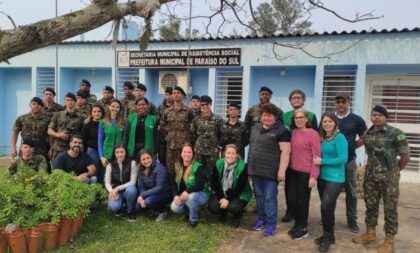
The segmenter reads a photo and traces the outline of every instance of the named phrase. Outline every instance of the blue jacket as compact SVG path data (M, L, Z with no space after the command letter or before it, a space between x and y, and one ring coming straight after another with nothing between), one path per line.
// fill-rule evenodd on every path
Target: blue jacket
M169 181L169 176L166 169L159 161L155 160L152 165L152 170L149 176L145 176L143 171L139 171L137 183L138 189L139 194L144 198L154 195L165 193L171 194L171 189Z

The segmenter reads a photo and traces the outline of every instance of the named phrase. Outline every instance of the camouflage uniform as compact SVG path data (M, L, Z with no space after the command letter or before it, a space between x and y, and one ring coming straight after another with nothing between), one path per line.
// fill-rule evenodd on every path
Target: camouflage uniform
M20 166L26 166L38 172L40 172L47 173L48 169L48 164L44 156L40 155L33 155L33 157L27 160L25 160L21 157L20 157L12 162L9 168L9 172L12 174L16 173Z
M167 150L165 138L166 134L163 130L159 128L159 141L158 154L159 160L166 168L166 148ZM163 112L168 108L170 108L170 106L166 105L165 101L164 99L163 103L158 106L156 113L158 121L159 122L163 115Z
M63 111L65 108L61 105L54 102L53 103L50 107L45 107L46 103L44 100L44 107L42 109L43 113L45 113L49 119L49 121L51 120L53 116L56 112Z
M240 155L241 155L242 159L244 159L244 152L246 144L245 133L245 127L243 122L238 120L238 121L235 125L231 125L227 120L224 124L222 124L220 131L221 135L220 139L219 144L222 149L222 152L224 152L226 145L230 144L234 144L238 147Z
M89 97L87 99L87 104L92 105L97 102L97 96L93 94L89 94Z
M84 105L86 106L76 108L76 111L80 114L83 119L85 119L89 116L91 107L90 106L89 104Z
M80 135L84 120L81 115L77 113L77 111L70 113L65 110L58 113L54 115L48 127L57 132L66 132L70 135ZM69 145L69 139L65 140L57 138L53 138L52 150L53 152L51 158L52 162L57 154L68 149Z
M219 140L221 135L220 130L223 124L223 120L220 116L214 115L212 112L208 117L203 114L196 117L192 122L190 129L192 142L194 143L194 147L195 155L196 160L202 164L206 170L207 175L208 179L210 178L212 171L215 166L217 159L219 159Z
M137 113L135 102L136 101L136 97L133 95L132 95L128 97L126 96L122 99L120 99L120 101L123 106L124 114L124 118L127 118L129 114L132 114Z
M165 139L167 145L166 156L166 166L171 174L174 172L174 168L177 156L180 154L182 147L185 143L190 141L189 130L191 122L194 117L192 110L183 104L180 108L174 108L173 106L165 110L160 121L161 127L165 128L167 132Z
M385 218L385 222L384 229L387 234L396 235L398 228L398 219L397 206L399 194L399 187L400 171L398 164L397 155L410 152L406 136L402 131L386 124L381 130L375 130L373 126L364 133L363 138L368 159L366 167L364 182L364 195L366 207L366 216L365 221L368 226L376 226L379 213L379 204L381 196L383 197Z
M98 103L104 108L105 112L107 111L111 101L112 101L113 98L112 98L108 100L103 98L99 100L98 99Z
M30 140L36 143L34 150L34 154L39 154L45 156L47 156L49 150L48 141L48 137L47 133L48 129L48 125L50 120L46 114L42 113L37 116L33 116L31 112L18 117L15 122L13 129L17 134L21 133L22 140Z
M192 110L195 117L202 115L201 114L201 108L197 108L199 109L194 109Z
M258 104L256 105L255 105L248 110L245 116L244 124L245 126L245 135L248 140L249 138L249 136L251 132L251 127L257 123L259 123L261 118L261 115L260 110L261 106L262 105ZM280 108L277 107L279 111L279 115L276 116L277 120L279 120L282 124L283 112Z

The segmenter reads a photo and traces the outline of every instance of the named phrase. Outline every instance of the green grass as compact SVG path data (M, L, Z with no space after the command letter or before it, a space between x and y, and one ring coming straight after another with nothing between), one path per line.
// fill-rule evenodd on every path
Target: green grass
M105 205L89 215L85 220L83 227L75 241L74 241L52 252L104 252L102 253L114 252L215 252L221 244L230 240L234 234L241 232L218 222L218 216L210 215L206 209L200 211L200 224L194 229L189 228L184 220L184 216L171 213L163 222L157 223L145 213L138 214L136 222L129 223L126 216L117 217L107 212ZM6 173L8 167L0 164L0 174Z

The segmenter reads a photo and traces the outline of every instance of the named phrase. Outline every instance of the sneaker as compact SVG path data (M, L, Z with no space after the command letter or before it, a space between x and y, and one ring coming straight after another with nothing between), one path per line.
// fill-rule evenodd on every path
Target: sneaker
M289 213L287 211L286 214L281 218L281 222L286 223L287 223L293 220L293 219Z
M122 209L120 209L114 213L115 218L116 217L120 217L122 213Z
M128 221L131 222L135 222L136 220L136 215L132 213L128 214Z
M356 221L349 221L348 224L348 229L353 233L359 233L359 228Z
M292 229L289 230L288 233L289 236L293 236L294 232L295 233L298 228L297 224L296 226L295 224L292 228Z
M319 237L314 240L314 242L316 245L320 245L321 243L324 239L324 235L323 235ZM332 236L329 241L330 244L335 244L335 236Z
M276 227L268 226L267 226L263 234L265 237L269 237L269 238L273 236L277 231Z
M251 228L253 229L251 230L258 231L264 229L266 227L265 222L259 219L257 219L257 221L253 224Z
M158 213L158 215L155 220L156 222L160 222L164 220L167 216L168 214L166 210L164 212L160 213Z
M292 239L295 240L300 240L308 237L309 235L308 231L306 227L298 227L292 236Z

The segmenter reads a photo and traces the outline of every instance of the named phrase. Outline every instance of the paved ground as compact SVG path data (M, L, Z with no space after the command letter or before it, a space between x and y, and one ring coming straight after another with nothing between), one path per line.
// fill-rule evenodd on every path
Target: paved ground
M280 252L284 253L293 252L318 252L318 248L312 241L322 233L322 226L318 224L320 220L320 203L317 190L313 190L310 208L309 221L309 237L300 241L292 241L286 232L292 227L293 223L284 223L278 222L278 232L273 238L265 238L260 231L251 231L248 229L255 218L255 213L246 215L244 223L241 227L241 232L230 242L220 247L219 252L248 252L257 253ZM420 200L417 194L420 194L420 184L402 183L399 207L399 232L396 238L396 252L420 252ZM345 195L343 192L339 198L336 213L336 244L332 246L330 252L341 253L376 252L376 248L383 242L384 235L383 228L383 213L381 209L379 224L377 231L379 239L377 244L366 247L352 243L351 238L355 235L348 230L346 225L345 206ZM363 199L358 201L358 214L359 218L358 223L362 233L365 231L364 218L365 207ZM279 196L280 210L279 214L284 214L284 208L283 187L280 186Z
M320 203L317 190L313 189L309 217L309 237L300 241L292 241L286 232L292 227L293 223L282 223L279 221L277 226L278 232L273 238L266 238L262 235L262 231L250 231L249 228L255 218L256 213L247 213L242 224L237 233L232 240L220 247L219 252L242 253L259 253L280 252L284 253L301 252L318 252L317 247L312 241L322 233L322 227L318 224L320 220ZM399 232L396 238L396 252L413 253L420 253L420 197L420 184L406 183L400 183L400 190L399 217ZM355 253L376 252L376 248L383 242L384 234L382 229L383 225L383 206L380 207L381 211L377 231L379 239L375 245L365 247L351 243L351 238L355 235L348 230L346 225L345 206L345 195L343 192L339 198L336 213L336 244L332 246L330 252L335 253ZM365 232L364 218L365 206L363 200L359 200L358 205L359 227L361 228L361 232ZM281 184L279 192L279 219L284 212L285 207L283 189ZM5 157L0 157L0 165L9 164L11 160Z

